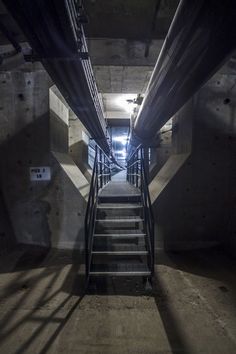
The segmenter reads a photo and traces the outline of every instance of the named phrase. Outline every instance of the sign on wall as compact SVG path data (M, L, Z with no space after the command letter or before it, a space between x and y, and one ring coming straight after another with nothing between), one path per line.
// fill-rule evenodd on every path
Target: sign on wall
M30 170L30 180L33 181L47 181L51 180L51 172L50 167L31 167Z

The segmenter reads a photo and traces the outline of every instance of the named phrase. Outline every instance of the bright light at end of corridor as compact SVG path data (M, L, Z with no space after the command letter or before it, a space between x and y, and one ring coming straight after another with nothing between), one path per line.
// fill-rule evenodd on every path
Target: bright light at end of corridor
M126 112L131 114L132 113L135 106L135 105L132 101L137 97L133 94L124 94L120 96L116 99L116 104L122 108Z
M124 149L122 150L116 151L116 154L121 156L125 158L126 156L126 150Z
M126 145L127 141L127 136L116 136L112 139L114 140L112 141L119 142L124 146Z

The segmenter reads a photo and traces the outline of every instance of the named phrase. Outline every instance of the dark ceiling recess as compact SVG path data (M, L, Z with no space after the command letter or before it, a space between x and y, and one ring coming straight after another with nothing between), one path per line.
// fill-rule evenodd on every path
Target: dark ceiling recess
M10 43L12 40L16 43L19 43L25 41L26 41L26 39L21 30L10 14L8 12L4 5L3 6L2 0L0 0L0 21L1 25L0 34L0 44L2 45L9 44L9 37L7 36L10 36ZM8 34L6 32L7 30Z
M160 9L161 3L162 0L156 0L156 4L155 9L153 16L153 17L150 28L150 33L147 39L145 51L145 53L144 55L146 59L149 55L149 50L152 40L153 37L156 29L156 23L158 14Z
M120 119L111 118L113 119L107 119L107 123L109 127L129 127L130 125L130 119L124 119L118 118Z
M9 31L6 25L0 20L0 31L5 37L12 45L17 52L21 52L21 47L17 41L15 37L10 30Z
M152 33L152 39L160 38L165 38L167 32L179 2L179 0L157 0L150 0L146 1L142 0L114 0L110 1L104 0L86 0L84 4L89 18L89 24L85 28L86 36L94 38L121 38L143 40L145 41L150 38L150 30ZM157 24L153 26L153 21Z

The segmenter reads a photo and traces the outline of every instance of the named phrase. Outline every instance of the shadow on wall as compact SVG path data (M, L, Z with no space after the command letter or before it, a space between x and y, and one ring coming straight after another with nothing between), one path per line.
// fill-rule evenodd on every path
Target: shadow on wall
M235 102L232 98L235 93L235 75L216 74L199 92L194 98L194 114L189 117L188 112L185 108L178 112L177 121L179 129L173 130L173 142L180 147L188 144L188 129L184 127L189 124L189 120L192 116L191 130L192 130L191 155L163 191L157 201L154 208L156 216L158 235L162 234L166 250L179 250L211 246L215 244L220 244L225 247L234 255L236 254L236 231L235 186L236 172L235 157L236 149ZM175 124L175 117L172 123Z
M50 240L50 231L48 221L48 215L51 209L50 205L44 198L50 187L50 182L46 181L36 182L31 182L29 170L32 166L49 166L49 129L48 114L45 114L29 124L12 137L8 134L5 141L0 147L1 186L6 205L15 235L15 237L18 243L36 243L49 247L51 243Z
M12 226L6 207L2 193L1 191L0 194L0 256L10 252L16 245L16 240L14 234L14 232Z
M76 247L82 250L84 241L83 236L78 243L76 232L83 229L83 221L86 205L83 204L78 190L49 151L49 126L48 115L46 114L28 125L17 134L12 137L9 136L6 142L0 146L1 166L1 186L14 233L17 242L20 243L40 245L46 247L72 248ZM51 181L30 181L29 168L38 166L50 166L51 170Z
M88 146L85 142L81 141L78 142L70 146L69 153L76 165L77 165L88 181L89 182L91 181L92 175L92 168L89 166L88 161Z
M61 118L57 116L54 111L50 109L50 150L64 153L68 153L69 148L68 147L69 141L68 130L68 126Z

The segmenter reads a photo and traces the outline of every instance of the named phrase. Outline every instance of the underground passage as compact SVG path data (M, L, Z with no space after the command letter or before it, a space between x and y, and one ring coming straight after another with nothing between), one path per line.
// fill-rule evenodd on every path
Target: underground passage
M0 280L0 354L50 354L65 353L94 354L234 354L236 350L236 67L236 0L137 0L0 0Z

